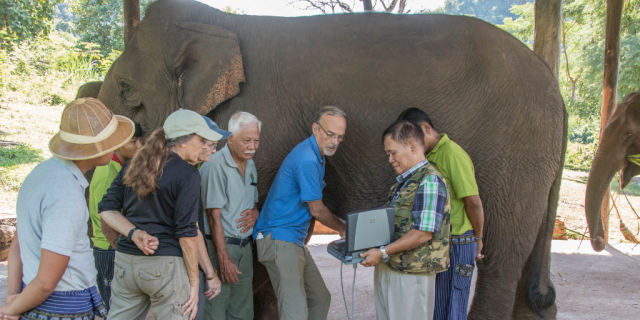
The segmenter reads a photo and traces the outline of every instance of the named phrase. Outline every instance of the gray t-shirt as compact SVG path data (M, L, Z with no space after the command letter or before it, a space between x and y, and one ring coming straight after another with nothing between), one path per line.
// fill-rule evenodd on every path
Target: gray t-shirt
M241 213L248 209L252 209L258 200L257 181L257 172L253 160L247 160L245 164L245 176L242 175L227 146L226 146L218 152L211 156L209 161L203 164L200 169L201 177L201 186L202 198L204 202L205 209L217 208L221 209L221 220L225 235L227 237L245 238L252 234L253 229L248 230L246 233L242 233L236 220L242 218ZM205 216L205 233L211 236L211 233L206 215Z
M54 291L68 291L83 290L96 285L96 271L92 252L87 234L89 214L87 203L84 196L86 188L89 184L74 162L53 156L53 157L37 165L25 179L18 194L16 209L17 213L17 226L23 271L23 282L28 285L36 276L40 263L41 250L45 249L58 254L70 257L68 267Z

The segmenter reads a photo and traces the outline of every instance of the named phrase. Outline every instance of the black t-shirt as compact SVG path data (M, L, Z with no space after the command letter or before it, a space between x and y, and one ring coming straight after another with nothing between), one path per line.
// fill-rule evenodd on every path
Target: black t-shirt
M197 169L172 152L163 169L162 174L157 177L157 186L154 192L149 193L143 201L139 200L136 193L130 186L124 185L123 178L129 167L128 162L114 180L107 192L98 206L98 212L109 211L120 211L133 224L138 228L158 238L159 242L158 248L155 252L154 256L182 256L182 252L179 242L179 238L186 237L196 237L198 228L196 225L201 211L200 176ZM117 251L132 255L144 255L133 242L128 241L126 236L121 235L117 242Z

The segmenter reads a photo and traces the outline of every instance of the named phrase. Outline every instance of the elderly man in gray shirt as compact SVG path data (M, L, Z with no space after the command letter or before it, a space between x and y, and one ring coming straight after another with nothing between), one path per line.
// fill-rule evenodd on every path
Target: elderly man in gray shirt
M218 269L222 282L221 293L205 304L205 319L253 319L253 291L252 287L253 267L253 259L250 238L259 213L257 209L258 196L257 185L257 172L252 159L259 145L261 122L253 115L247 112L236 112L230 119L228 129L233 134L227 138L227 145L211 157L209 161L203 164L200 170L202 178L202 197L206 211L205 236L207 240L209 255L214 268Z

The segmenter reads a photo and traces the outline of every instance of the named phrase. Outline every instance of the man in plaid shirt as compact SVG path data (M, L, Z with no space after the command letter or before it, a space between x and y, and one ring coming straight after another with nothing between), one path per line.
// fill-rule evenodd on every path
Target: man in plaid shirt
M450 207L448 187L444 178L429 162L424 156L424 134L419 126L406 120L394 124L385 130L383 137L384 147L393 168L398 175L397 182L390 190L388 204L395 207L395 233L394 242L386 246L369 250L361 255L367 259L361 263L366 267L375 266L374 284L377 319L432 319L434 314L436 273L446 271L449 266Z

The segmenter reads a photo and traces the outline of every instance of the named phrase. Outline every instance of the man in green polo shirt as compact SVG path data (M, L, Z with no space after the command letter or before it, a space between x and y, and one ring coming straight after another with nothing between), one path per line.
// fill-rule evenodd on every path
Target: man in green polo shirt
M252 280L253 274L253 256L250 241L254 226L259 214L257 210L258 195L256 167L252 159L259 145L261 122L253 115L247 112L237 112L231 116L228 128L232 134L227 139L227 145L214 155L200 168L202 197L206 211L205 234L210 259L214 268L218 270L222 282L221 293L211 300L205 301L205 319L243 319L250 320L254 317Z
M136 123L134 135L128 143L116 150L111 161L108 165L96 167L90 185L89 208L91 221L93 229L93 237L91 237L97 273L97 283L99 291L108 312L110 307L111 284L114 274L115 244L118 236L118 232L110 228L108 224L101 224L101 220L98 212L98 205L116 177L126 162L134 156L137 151L142 145L142 131L140 125Z
M484 257L481 252L483 247L482 239L484 218L484 213L476 182L473 164L468 154L445 134L440 134L435 130L429 116L423 111L416 108L410 108L403 111L397 121L407 120L415 123L421 127L425 135L425 152L428 160L444 177L450 188L451 204L451 242L450 251L451 267L445 272L438 273L436 279L436 299L434 315L435 320L448 320L467 319L467 312L470 286L476 260L480 260Z

